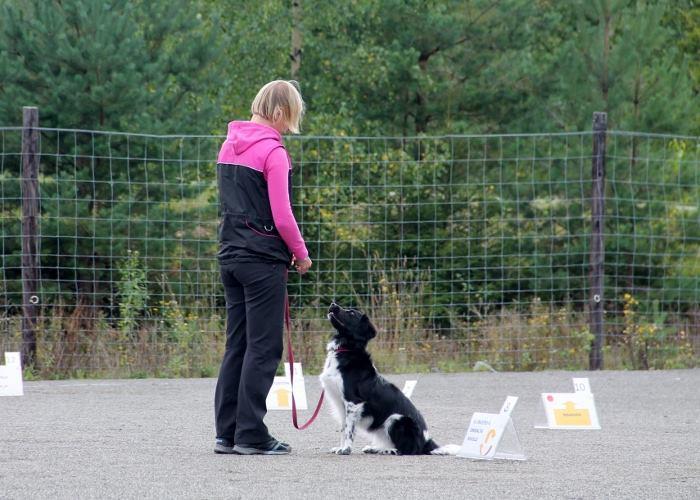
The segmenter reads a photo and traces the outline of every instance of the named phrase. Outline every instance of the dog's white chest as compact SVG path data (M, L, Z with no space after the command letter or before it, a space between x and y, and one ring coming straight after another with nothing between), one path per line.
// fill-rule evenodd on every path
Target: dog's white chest
M327 356L323 371L319 377L322 386L325 392L332 414L338 421L342 422L343 416L345 411L344 406L344 386L342 376L338 369L338 365L335 353L331 350Z

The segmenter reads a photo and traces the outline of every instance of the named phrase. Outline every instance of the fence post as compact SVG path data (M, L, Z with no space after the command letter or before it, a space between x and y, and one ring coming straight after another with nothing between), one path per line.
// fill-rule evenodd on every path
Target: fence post
M603 237L605 206L604 204L606 151L607 114L602 112L594 112L593 117L593 145L591 211L592 227L590 257L590 292L589 303L590 319L589 317L590 330L594 337L592 343L589 359L589 370L599 370L603 368L603 357L602 350L604 334L603 316L604 312L604 299L603 295L604 283L604 241Z
M36 363L36 332L39 304L38 291L38 261L37 244L39 201L38 179L39 155L38 107L23 107L22 153L22 260L23 305L22 326L22 346L21 353L23 366L29 366Z

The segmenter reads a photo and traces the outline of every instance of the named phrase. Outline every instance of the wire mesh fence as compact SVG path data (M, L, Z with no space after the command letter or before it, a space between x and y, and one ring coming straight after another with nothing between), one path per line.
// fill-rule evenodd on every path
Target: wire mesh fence
M554 134L445 136L437 137L290 137L285 140L294 164L294 209L315 266L304 278L289 274L296 350L309 369L319 368L331 329L324 315L331 300L365 309L380 330L371 347L378 365L391 370L464 370L483 360L498 369L587 368L593 335L589 321L590 293L592 132ZM168 136L39 128L38 216L36 244L37 268L35 373L41 376L120 375L210 376L216 372L224 344L224 300L216 263L218 212L215 160L223 136ZM606 161L603 355L606 367L654 368L697 365L700 325L700 138L608 131ZM22 127L0 128L0 228L2 251L0 291L0 351L22 347Z

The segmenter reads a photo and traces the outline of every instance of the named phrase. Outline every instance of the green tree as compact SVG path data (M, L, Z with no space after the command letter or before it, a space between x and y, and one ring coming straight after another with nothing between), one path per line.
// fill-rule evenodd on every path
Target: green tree
M261 0L253 2L235 2L235 8L230 8L231 2L212 1L206 2L213 17L220 18L224 58L223 69L217 79L223 92L220 120L216 125L216 133L225 133L225 122L236 119L248 119L250 114L250 105L260 87L269 81L276 79L291 79L290 55L291 51L292 11L292 2L285 2L286 7L278 0ZM302 91L306 97L306 88L302 84Z
M593 111L607 111L609 128L628 130L642 130L652 132L687 132L699 102L693 90L686 59L673 42L674 31L662 22L667 6L661 2L620 0L597 0L571 3L553 3L551 8L560 11L564 20L568 19L568 29L561 33L561 43L555 65L551 68L559 77L559 87L548 102L549 112L563 125L571 129L588 129Z
M2 7L0 21L0 123L11 126L21 122L21 105L37 105L40 109L42 126L93 129L130 130L157 133L168 132L172 133L201 132L208 129L211 119L218 111L215 65L218 49L217 29L203 15L200 3L183 0L168 2L115 0L108 2L96 2L92 0L20 0L7 2Z
M535 8L530 2L512 1L498 2L483 0L473 2L418 0L366 0L355 2L330 3L314 1L305 2L305 36L304 59L301 69L302 79L310 91L310 105L316 112L310 119L318 129L339 129L346 122L354 132L390 135L411 135L447 131L452 132L501 130L513 115L513 108L523 102L530 89L528 76L533 70L521 53L532 36L530 23L534 18Z
M35 0L2 2L0 21L0 123L7 126L21 123L21 105L39 105L41 126L51 127L161 133L202 133L214 128L219 102L218 63L220 34L217 23L203 3L178 0L172 2L152 1ZM130 248L151 259L157 254L159 275L151 274L151 283L161 279L161 275L178 271L191 252L185 248L183 220L197 220L213 195L214 174L199 167L200 154L212 158L215 153L204 140L44 130L41 138L43 146L40 166L42 274L45 280L44 292L67 295L85 295L109 305L117 262ZM15 175L19 170L19 156L8 156L3 174ZM4 193L19 186L14 179L2 177ZM10 241L19 231L10 228L5 235ZM215 208L203 220L216 221ZM18 261L19 248L11 247L13 258Z
M670 10L668 17L670 25L675 28L677 34L678 46L689 59L689 68L694 84L695 95L700 94L700 0L682 0ZM692 131L693 133L697 133L700 128L700 114L696 113Z

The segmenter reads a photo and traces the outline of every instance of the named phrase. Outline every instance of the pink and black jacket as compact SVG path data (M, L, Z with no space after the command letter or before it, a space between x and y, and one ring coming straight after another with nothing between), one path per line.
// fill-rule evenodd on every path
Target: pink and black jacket
M291 161L282 142L280 134L274 128L250 122L235 121L229 123L227 137L222 146L217 160L217 173L220 201L221 219L219 227L219 247L218 258L221 264L240 262L281 261L288 265L294 255L299 261L308 257L308 252L293 214L291 204Z

